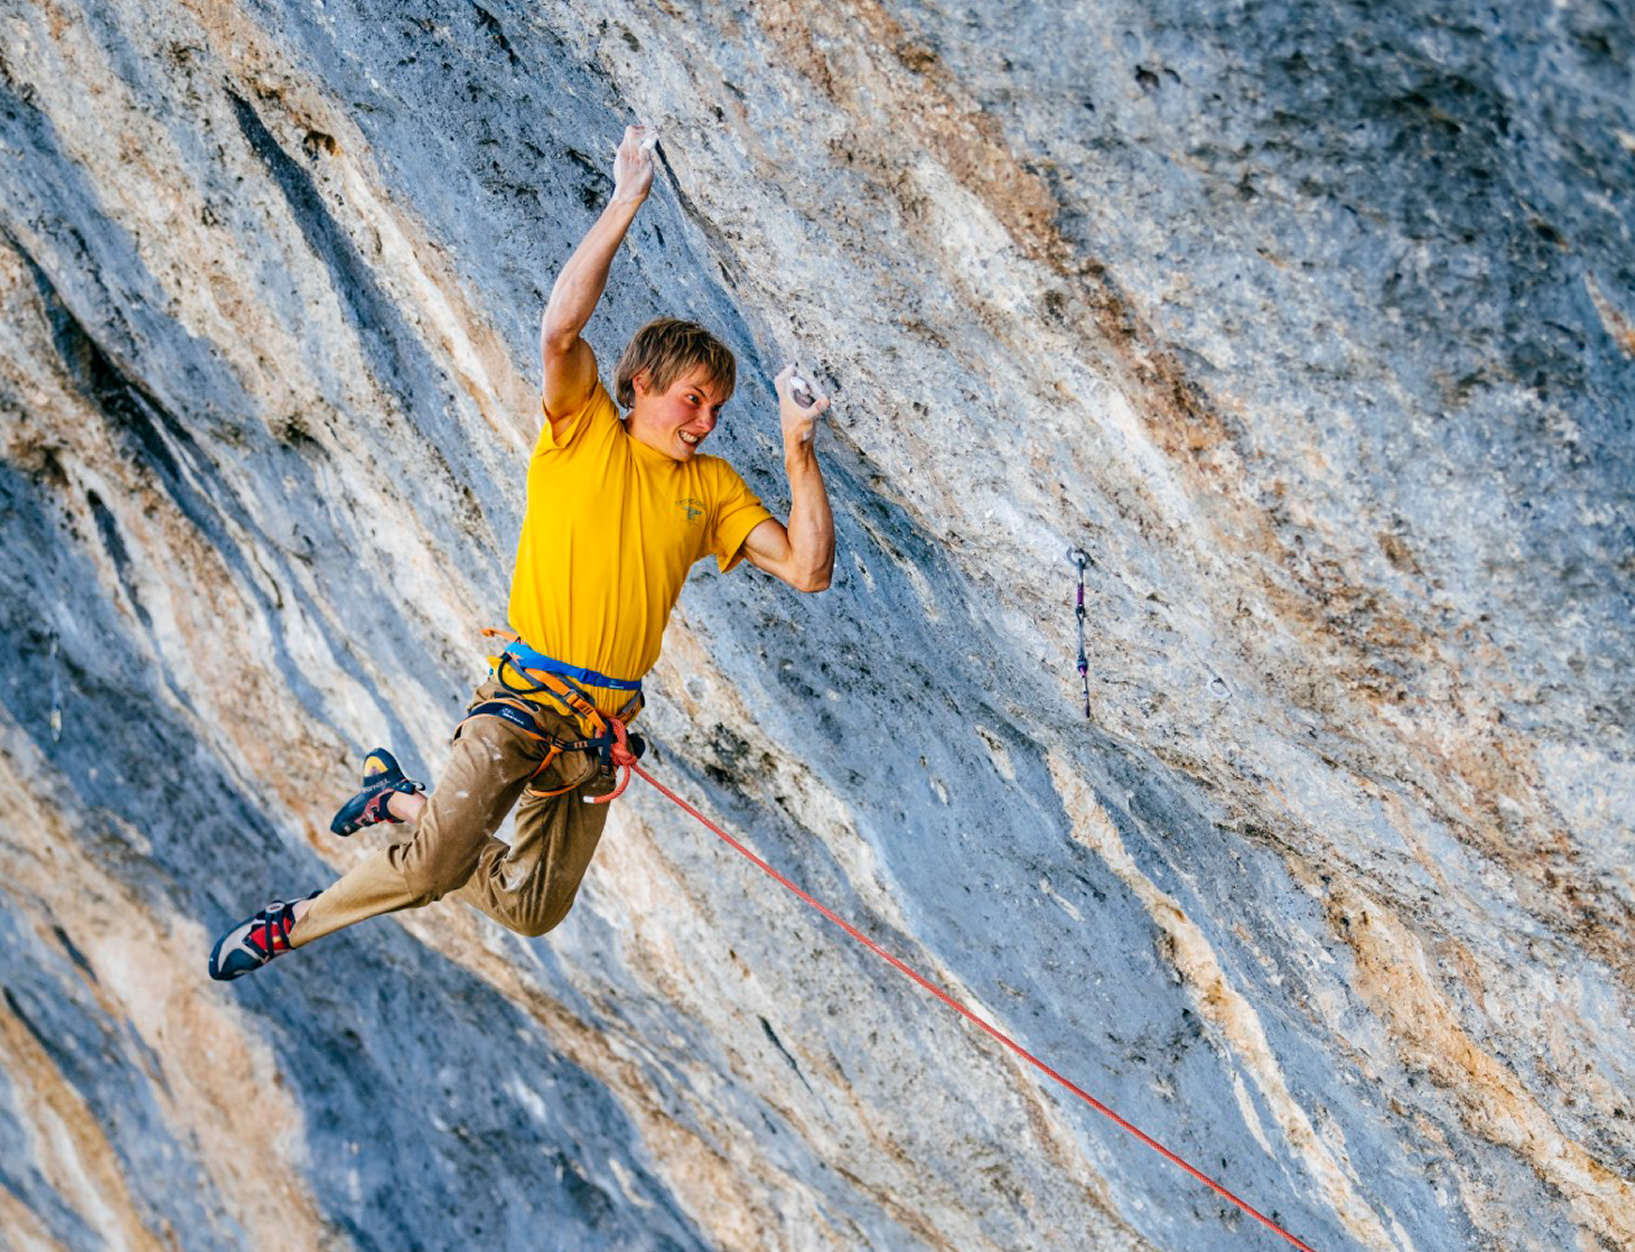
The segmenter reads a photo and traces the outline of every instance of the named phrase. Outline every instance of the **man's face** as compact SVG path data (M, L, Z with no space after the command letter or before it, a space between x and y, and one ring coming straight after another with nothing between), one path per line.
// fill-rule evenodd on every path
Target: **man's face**
M701 367L678 378L663 392L648 391L645 375L638 374L634 380L636 400L628 420L628 429L635 438L678 461L690 460L704 440L716 426L729 394Z

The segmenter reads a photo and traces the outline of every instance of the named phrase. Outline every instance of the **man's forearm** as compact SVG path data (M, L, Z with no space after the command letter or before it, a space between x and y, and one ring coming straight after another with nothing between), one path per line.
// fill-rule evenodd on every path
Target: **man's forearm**
M795 585L806 591L822 591L830 585L834 565L835 539L833 518L825 483L809 439L793 449L786 449L785 466L790 487L791 505L787 526L790 548L796 564Z
M557 277L543 316L542 335L547 342L576 338L585 328L605 288L613 258L630 227L642 202L639 198L622 200L616 195L588 232Z

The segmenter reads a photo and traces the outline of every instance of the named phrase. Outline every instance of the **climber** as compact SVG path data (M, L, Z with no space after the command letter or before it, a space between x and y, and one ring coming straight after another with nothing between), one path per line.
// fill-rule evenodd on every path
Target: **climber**
M813 446L815 419L829 407L827 397L797 400L790 366L776 380L791 507L787 525L776 520L725 461L700 452L735 388L736 364L730 349L694 323L660 318L638 330L616 365L612 397L599 379L597 359L581 335L604 291L612 260L653 185L653 132L632 125L615 153L613 197L558 275L541 321L543 423L527 471L527 501L509 600L510 640L475 693L436 788L427 795L382 748L367 755L362 788L336 815L332 829L343 836L380 821L404 824L404 837L367 857L328 888L303 899L276 900L220 937L209 956L209 973L219 981L239 978L284 953L369 917L453 896L524 936L542 935L566 916L601 835L608 806L590 802L612 789L612 761L627 747L624 727L641 711L641 679L657 660L666 623L692 563L713 554L724 573L744 559L801 591L821 592L830 582L834 555L834 521ZM512 807L517 811L512 844L493 837Z

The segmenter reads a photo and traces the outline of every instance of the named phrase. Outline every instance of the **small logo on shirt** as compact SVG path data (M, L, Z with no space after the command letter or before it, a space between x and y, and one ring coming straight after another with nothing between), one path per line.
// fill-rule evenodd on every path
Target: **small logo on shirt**
M675 501L676 507L682 510L689 523L695 522L704 515L705 509L704 503L697 499L689 497Z

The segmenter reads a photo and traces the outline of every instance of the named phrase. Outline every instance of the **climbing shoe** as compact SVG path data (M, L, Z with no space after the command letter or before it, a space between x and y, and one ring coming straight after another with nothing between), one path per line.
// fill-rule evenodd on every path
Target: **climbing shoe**
M393 793L413 794L425 790L424 785L406 778L392 754L383 748L377 748L367 755L364 762L361 790L343 805L332 820L331 829L335 835L346 837L365 827L382 821L396 823L400 821L388 811L388 800Z
M211 978L220 981L230 981L256 971L275 957L291 950L289 933L294 923L293 901L274 901L250 918L230 929L218 939L210 955L208 969ZM314 892L308 900L320 893Z

